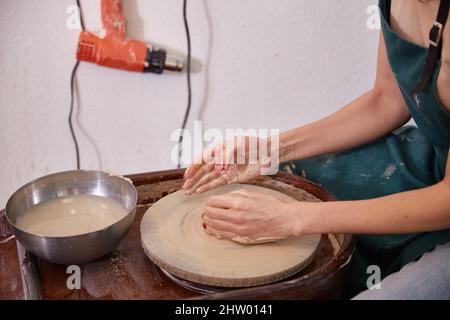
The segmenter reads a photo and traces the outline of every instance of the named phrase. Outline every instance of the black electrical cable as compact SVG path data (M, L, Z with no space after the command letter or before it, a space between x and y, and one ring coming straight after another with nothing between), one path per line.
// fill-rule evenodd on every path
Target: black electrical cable
M178 163L177 167L180 168L181 166L182 149L183 135L189 116L191 108L192 97L191 80L191 41L189 28L187 14L187 0L183 0L183 17L187 41L187 58L186 67L188 96L187 105L185 113L183 120L180 134L178 142L179 148L178 159ZM78 60L73 68L71 75L71 97L69 119L69 126L72 138L74 143L76 155L77 169L80 169L80 156L79 147L75 132L73 127L72 118L74 106L74 94L75 76L80 62ZM85 30L84 21L82 13L82 8L79 0L76 1L79 8L80 22L82 30Z
M77 5L79 9L79 12L80 22L82 30L85 30L84 19L82 13L82 8L80 2L80 0L76 0Z
M70 93L71 91L70 111L68 119L69 123L69 126L71 134L74 144L75 148L76 158L77 170L81 169L80 168L80 155L78 143L74 130L72 120L73 111L74 107L74 83L76 72L78 68L80 61L77 61L72 71L71 76L71 84Z
M187 14L187 0L183 0L183 17L186 35L187 45L187 59L186 64L187 86L188 96L187 105L185 113L183 120L180 134L178 142L179 151L178 156L178 163L177 168L181 167L182 150L183 134L189 117L191 106L192 99L191 78L191 41L189 28Z
M76 164L78 171L80 168L80 156L79 147L75 132L74 130L72 118L74 106L74 92L75 80L76 72L81 61L77 61L74 66L71 73L70 90L70 97L71 95L70 104L70 110L68 119L69 125L70 130L74 145L75 149L76 157ZM82 14L82 10L81 5L79 0L76 1L79 10L80 22L82 30L85 30L83 17Z

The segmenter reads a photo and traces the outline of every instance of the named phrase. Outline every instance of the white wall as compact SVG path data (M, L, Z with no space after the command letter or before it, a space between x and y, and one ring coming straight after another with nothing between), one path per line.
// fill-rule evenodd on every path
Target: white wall
M193 108L190 120L203 119L205 128L271 128L288 129L320 118L332 112L370 87L373 81L378 33L366 27L368 5L376 4L376 0L316 1L281 0L187 0L192 37L193 57L201 63L193 77ZM65 0L0 0L0 207L4 206L9 195L21 185L34 178L53 172L75 168L75 158L67 122L69 107L69 76L73 66L78 31L66 28L67 8L75 1ZM79 67L78 78L80 102L76 129L81 143L82 168L100 168L125 173L149 171L173 168L169 153L174 145L170 138L171 131L180 126L186 103L186 83L184 74L159 75L128 73L84 63ZM183 54L186 48L181 0L123 0L130 36L160 44ZM100 1L82 0L87 29L100 30Z

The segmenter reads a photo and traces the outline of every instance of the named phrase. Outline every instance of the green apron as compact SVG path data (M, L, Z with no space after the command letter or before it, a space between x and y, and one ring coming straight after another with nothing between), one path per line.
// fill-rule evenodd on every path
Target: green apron
M445 169L450 141L450 115L440 103L436 94L436 81L440 65L440 60L435 65L432 80L424 91L414 96L410 93L419 80L427 54L427 48L420 46L400 37L389 27L390 1L380 0L379 4L384 38L390 64L407 105L418 127L405 126L370 144L348 151L282 164L280 170L289 171L318 183L342 200L352 200L373 198L409 190L427 187L442 180L445 174ZM382 278L401 269L404 265L419 258L426 252L431 250L436 246L450 241L450 229L440 231L421 233L389 235L357 235L357 244L344 294L345 298L367 289L366 282L369 276L366 269L370 265L377 265L381 268Z

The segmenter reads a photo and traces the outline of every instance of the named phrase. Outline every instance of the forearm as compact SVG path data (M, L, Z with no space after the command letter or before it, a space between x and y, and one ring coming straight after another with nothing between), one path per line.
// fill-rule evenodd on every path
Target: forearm
M290 207L295 226L294 234L335 233L370 234L389 234L432 231L434 230L450 228L450 185L442 182L435 185L421 189L399 193L375 199L355 201L342 201L318 203L295 203Z
M403 106L392 105L392 100L387 97L379 90L373 89L342 108L335 113L319 121L285 132L280 135L280 151L281 161L297 160L348 149L364 144L380 137L399 127L409 119L409 115L406 109L402 110Z

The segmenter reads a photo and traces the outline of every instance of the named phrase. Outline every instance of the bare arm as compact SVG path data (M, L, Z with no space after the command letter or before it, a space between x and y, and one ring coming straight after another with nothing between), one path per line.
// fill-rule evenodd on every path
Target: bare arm
M411 118L387 59L387 55L383 38L380 37L377 66L377 72L374 87L369 91L344 107L337 112L323 119L308 125L282 133L279 140L280 162L302 159L332 152L348 149L364 144L382 136L401 126ZM233 180L223 178L230 172L223 173L218 172L213 164L206 164L202 160L189 166L184 176L186 181L183 187L188 195L194 192L202 192L229 183L228 181L245 181L246 179L239 179L240 175L230 174L238 179ZM242 172L241 177L253 177L260 174L259 169L253 170L254 166L239 165L237 171ZM241 153L246 154L246 150L233 150L232 153Z
M208 201L203 218L204 223L210 233L232 240L237 235L257 239L266 237L283 238L307 234L328 233L377 234L389 234L430 231L450 228L450 156L447 162L446 175L442 181L430 187L404 192L369 200L326 202L301 202L285 203L276 198L261 193L241 191L248 194L244 197L235 197L231 195L213 196Z
M383 37L380 35L377 63L377 72L374 87L369 91L330 116L316 122L282 133L280 137L280 147L281 161L296 160L352 148L367 143L384 135L401 126L409 120L410 116L389 64Z
M294 234L335 232L340 233L392 234L397 233L422 232L450 228L450 156L447 161L446 176L441 182L426 188L403 192L375 199L356 201L345 201L322 203L305 203L297 202L291 206L292 212L296 216L293 221L296 221Z
M245 197L218 196L211 197L205 209L204 222L211 233L230 239L236 235L245 236L254 239L261 237L271 237L282 238L295 235L322 233L387 234L429 231L450 228L450 157L446 169L446 176L442 181L432 186L369 200L329 202L325 203L305 202L282 203L278 199L257 193L250 193ZM309 125L283 133L280 139L282 161L304 158L350 148L371 141L388 133L404 124L410 116L388 63L383 39L381 37L378 55L378 63L376 81L373 89L329 117Z

